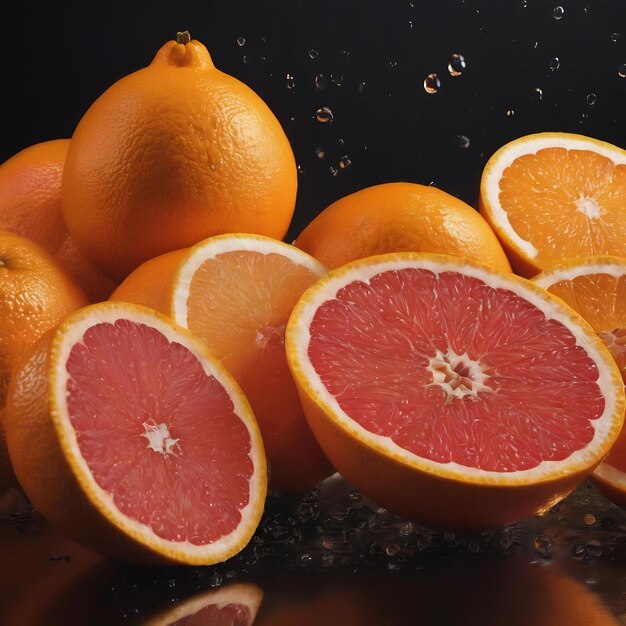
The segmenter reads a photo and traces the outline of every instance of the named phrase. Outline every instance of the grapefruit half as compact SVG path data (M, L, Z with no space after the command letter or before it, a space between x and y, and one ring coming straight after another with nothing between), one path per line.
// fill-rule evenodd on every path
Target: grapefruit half
M210 564L228 559L246 545L260 521L266 492L266 468L261 436L251 410L241 390L219 362L194 337L167 318L147 308L118 303L102 303L79 310L41 340L10 384L6 426L9 451L18 479L34 505L75 540L103 554L131 561Z
M307 290L294 309L286 330L287 356L312 430L335 468L377 503L399 514L430 525L476 529L501 526L545 510L564 497L598 465L616 439L624 419L624 393L620 373L605 346L580 315L526 279L494 272L479 264L439 255L400 253L364 259L335 270Z

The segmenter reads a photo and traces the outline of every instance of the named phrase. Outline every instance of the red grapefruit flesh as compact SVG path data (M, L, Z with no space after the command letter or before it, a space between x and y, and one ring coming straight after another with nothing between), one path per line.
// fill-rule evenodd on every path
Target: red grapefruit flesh
M86 308L69 318L24 366L12 391L11 416L7 430L10 453L24 487L36 507L80 541L106 554L140 561L165 559L185 563L212 563L226 559L247 544L261 516L266 487L265 464L260 434L244 395L221 365L188 333L163 316L134 305L105 303ZM40 410L31 411L37 392L42 394ZM41 381L34 393L26 387L33 380ZM48 463L48 472L41 472L42 463ZM42 429L45 437L33 433Z
M337 470L381 504L421 520L455 526L486 527L510 522L541 510L563 496L599 463L618 434L623 418L624 399L619 374L606 349L586 323L562 303L523 279L497 274L479 266L448 257L406 254L376 257L338 269L307 292L294 311L288 327L288 353L312 429ZM463 510L481 504L482 510Z

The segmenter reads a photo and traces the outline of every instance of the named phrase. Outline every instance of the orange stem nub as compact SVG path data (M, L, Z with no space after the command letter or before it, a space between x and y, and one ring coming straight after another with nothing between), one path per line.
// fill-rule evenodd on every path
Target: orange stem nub
M182 31L177 32L177 34L176 39L178 44L183 44L183 45L188 43L191 41L191 37L190 33L188 30L180 32Z

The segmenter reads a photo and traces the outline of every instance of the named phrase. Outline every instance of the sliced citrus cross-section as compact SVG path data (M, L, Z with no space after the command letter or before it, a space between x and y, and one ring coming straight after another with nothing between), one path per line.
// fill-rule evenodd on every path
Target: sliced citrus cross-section
M562 299L589 322L608 348L622 373L622 377L626 382L626 258L608 257L593 257L566 262L536 276L533 280L539 285ZM618 505L626 508L626 431L623 430L620 436L604 461L594 472L593 478L605 495Z
M431 525L480 529L507 524L542 511L564 497L597 466L616 438L623 420L624 396L620 375L609 353L588 324L567 306L532 283L515 276L495 273L480 265L445 256L404 253L367 258L334 271L303 294L288 323L286 337L288 358L313 432L336 469L378 503L398 513Z
M260 426L271 471L271 485L278 490L301 491L313 486L332 471L306 423L295 386L288 368L284 346L284 329L292 309L302 293L327 272L325 268L313 258L295 247L266 237L242 234L232 234L210 238L191 248L156 257L137 268L112 295L112 299L151 306L170 316L179 324L192 331L227 368L246 394Z
M255 419L243 393L223 367L196 338L164 316L145 308L123 303L103 303L78 310L38 344L10 385L6 427L9 451L18 479L35 506L76 540L108 556L141 562L171 562L191 564L209 564L225 560L246 546L261 518L266 490L266 471L262 442Z
M520 138L503 146L489 160L483 172L480 189L480 211L491 225L504 247L516 272L529 277L566 259L600 255L626 256L626 214L623 209L626 199L626 151L607 143L579 135L563 133L539 133Z

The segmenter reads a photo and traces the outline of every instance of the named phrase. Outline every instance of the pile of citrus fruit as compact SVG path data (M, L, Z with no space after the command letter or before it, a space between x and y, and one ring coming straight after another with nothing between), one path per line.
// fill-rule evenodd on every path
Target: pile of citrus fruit
M447 527L485 529L514 522L552 507L590 475L615 503L626 505L626 437L618 438L624 420L626 353L626 151L582 136L545 132L506 144L489 161L482 176L478 211L436 188L401 182L378 185L344 197L320 213L292 244L283 243L295 207L297 174L290 143L268 106L244 84L215 68L205 47L184 33L162 47L150 65L112 85L86 112L71 139L43 143L24 150L0 166L0 485L20 485L35 506L77 540L108 556L135 561L209 564L225 560L246 546L261 519L267 488L301 493L336 471L382 506L420 522Z

